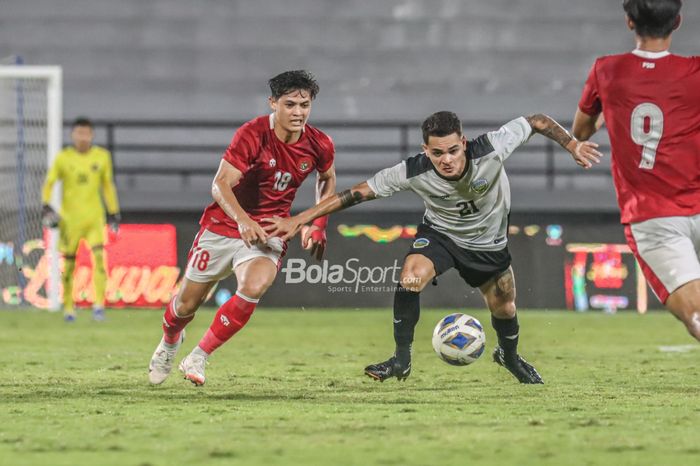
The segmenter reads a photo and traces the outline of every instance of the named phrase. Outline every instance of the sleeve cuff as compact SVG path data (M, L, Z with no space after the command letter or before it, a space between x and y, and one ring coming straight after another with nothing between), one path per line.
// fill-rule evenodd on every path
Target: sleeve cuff
M317 167L317 171L320 173L324 173L331 169L331 168L333 165L333 160L332 160L326 165L328 166L323 167L319 166Z
M601 110L583 105L579 104L578 109L583 113L589 116L595 116L601 113Z
M380 195L379 190L376 185L373 178L369 178L371 179L366 180L366 182L375 195L375 196L380 197L384 197Z

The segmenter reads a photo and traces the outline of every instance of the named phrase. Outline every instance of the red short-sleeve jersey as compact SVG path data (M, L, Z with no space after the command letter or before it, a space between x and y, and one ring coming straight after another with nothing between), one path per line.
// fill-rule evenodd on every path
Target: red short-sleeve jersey
M309 174L315 171L323 173L330 169L334 160L334 146L331 138L321 131L307 124L298 141L292 144L287 144L279 140L274 133L274 120L273 115L257 117L246 123L237 130L229 146L223 155L224 159L244 174L239 183L232 190L241 206L254 221L273 216L288 217L297 190ZM230 237L240 237L236 222L227 215L216 202L212 202L205 210L200 220L200 225L217 234Z
M654 53L636 50L629 53L598 58L592 68L584 87L579 107L585 114L596 115L602 111L608 129L612 151L612 172L623 223L633 223L659 217L694 215L700 213L700 57L684 57L664 52Z

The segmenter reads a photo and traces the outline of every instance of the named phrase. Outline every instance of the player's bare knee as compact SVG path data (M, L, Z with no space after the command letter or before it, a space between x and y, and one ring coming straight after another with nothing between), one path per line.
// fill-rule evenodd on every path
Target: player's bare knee
M684 322L689 333L695 338L700 341L700 311L695 311L690 313L684 321Z
M516 306L514 301L508 301L502 308L503 314L508 318L512 318L516 316L517 311Z
M420 278L410 274L402 275L400 281L400 285L405 289L412 291L419 291L423 288L420 286L421 282Z
M204 299L200 299L193 297L187 297L179 296L175 303L175 310L176 314L180 317L186 317L194 314L202 303Z
M422 291L427 284L429 275L426 271L419 267L415 267L404 271L403 271L400 279L400 283L402 287L408 290L418 292Z
M502 302L494 303L489 303L489 307L491 312L494 317L501 319L511 319L516 316L517 311L516 306L514 301L506 301Z
M175 311L178 316L182 317L186 317L190 316L196 312L206 299L208 294L205 290L194 289L190 288L190 289L185 288L180 292L175 301Z
M271 281L264 279L259 279L247 280L246 282L239 284L238 291L247 297L254 299L260 299L271 285Z
M700 340L700 293L697 292L697 283L693 282L688 284L671 294L665 304L668 310L677 318L683 322L690 335L699 340Z
M267 289L267 286L257 285L250 285L246 286L240 287L238 289L240 293L251 299L260 299L264 294Z

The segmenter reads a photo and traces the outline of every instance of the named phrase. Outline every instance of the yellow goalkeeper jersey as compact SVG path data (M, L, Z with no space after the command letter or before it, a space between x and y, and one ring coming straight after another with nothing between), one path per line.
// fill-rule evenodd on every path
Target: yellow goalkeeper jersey
M50 202L53 185L57 181L62 181L63 189L60 216L67 223L94 221L101 219L104 223L105 213L103 199L109 214L115 214L119 212L119 207L116 189L113 180L113 171L111 155L106 149L98 146L93 146L85 153L78 152L74 147L70 146L62 150L57 156L49 170L42 191L42 202L46 204Z

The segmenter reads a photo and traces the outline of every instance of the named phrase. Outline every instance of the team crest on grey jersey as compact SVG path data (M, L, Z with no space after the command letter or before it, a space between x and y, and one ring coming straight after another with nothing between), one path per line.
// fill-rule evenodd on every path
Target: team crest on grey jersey
M489 186L489 182L484 178L480 178L473 181L472 181L471 185L471 189L478 194L482 194L487 190Z

